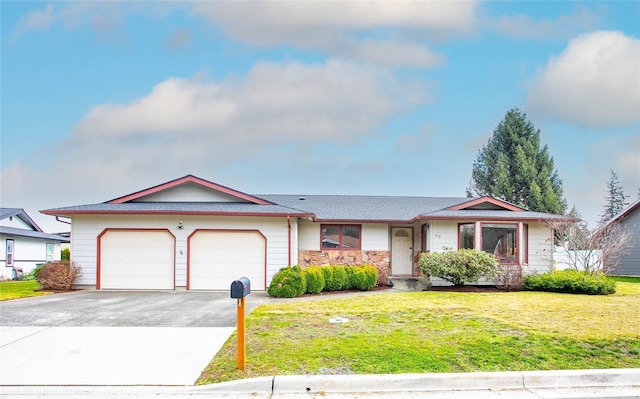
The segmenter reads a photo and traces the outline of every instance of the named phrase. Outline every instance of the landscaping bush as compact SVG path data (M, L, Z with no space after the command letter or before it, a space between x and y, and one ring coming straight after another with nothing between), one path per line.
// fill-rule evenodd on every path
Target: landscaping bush
M493 279L497 274L499 265L494 256L483 251L472 249L462 249L457 251L448 251L440 253L425 253L420 256L419 266L422 272L431 276L438 277L450 282L457 286L463 285L467 282L474 282L478 280L482 277L489 279Z
M67 291L71 290L77 278L80 274L80 268L73 262L62 260L60 261L48 262L44 264L38 274L37 280L43 290L44 289Z
M595 275L579 271L571 270L562 270L554 273L536 274L525 277L524 282L524 287L528 290L541 291L596 295L606 295L615 293L616 287L615 280L600 274Z
M334 291L341 290L349 289L349 283L347 279L347 273L345 268L350 266L337 265L329 266L333 268L333 278L335 287Z
M275 297L291 298L299 296L306 292L306 281L303 273L299 266L294 266L288 267L281 268L279 272L275 274L267 290L268 295Z
M523 286L524 273L522 265L500 265L499 270L494 280L496 287L503 290L508 291L521 290Z
M372 288L376 286L378 277L378 272L377 268L371 265L362 264L364 265L353 267L348 267L345 269L350 270L350 289L356 289L364 291Z
M325 285L325 281L324 274L321 267L315 266L311 266L304 270L304 277L306 281L306 292L312 294L319 294L324 289Z
M357 268L357 266L345 266L344 269L346 273L346 281L344 289L349 290L356 289L354 282L356 278L355 276Z

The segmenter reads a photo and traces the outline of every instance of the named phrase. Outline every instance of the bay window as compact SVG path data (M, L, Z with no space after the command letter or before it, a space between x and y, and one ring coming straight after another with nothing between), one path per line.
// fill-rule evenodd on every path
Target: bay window
M500 264L518 264L521 262L520 255L520 250L524 255L522 261L527 262L527 252L528 226L525 224L522 225L525 242L520 243L519 234L519 227L517 223L460 223L458 226L458 249L471 249L475 248L494 255ZM479 240L475 240L478 233L479 235Z

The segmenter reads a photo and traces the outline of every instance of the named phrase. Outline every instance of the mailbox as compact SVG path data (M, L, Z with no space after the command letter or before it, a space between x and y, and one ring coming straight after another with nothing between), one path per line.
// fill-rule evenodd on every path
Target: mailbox
M237 280L232 282L230 290L231 298L244 298L250 294L250 281L247 277L242 277Z

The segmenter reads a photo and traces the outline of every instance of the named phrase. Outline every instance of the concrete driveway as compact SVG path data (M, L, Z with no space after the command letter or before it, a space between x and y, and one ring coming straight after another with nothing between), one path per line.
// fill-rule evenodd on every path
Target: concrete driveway
M75 291L76 292L0 302L0 385L191 385L235 329L237 300L229 298L229 292L184 292ZM246 300L247 312L270 299L263 293L252 293Z

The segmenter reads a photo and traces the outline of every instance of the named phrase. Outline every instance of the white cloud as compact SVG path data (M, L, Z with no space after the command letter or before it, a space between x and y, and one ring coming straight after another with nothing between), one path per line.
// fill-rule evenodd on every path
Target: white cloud
M330 55L365 61L387 66L431 67L441 65L443 57L430 51L424 43L424 39L466 33L474 29L477 5L476 1L454 2L428 1L373 1L319 2L196 2L193 12L220 27L232 38L257 46L290 45L298 48L320 51Z
M640 40L630 37L616 31L600 31L582 35L570 41L563 53L550 59L544 69L538 72L531 85L527 98L527 104L532 113L585 127L608 127L623 126L640 121Z
M531 16L525 14L511 15L504 15L496 17L487 17L484 21L484 25L490 30L518 38L535 38L542 39L569 38L582 31L593 29L598 19L597 14L592 12L585 8L581 8L572 14L564 15L560 15L555 19L536 19Z
M378 69L362 67L339 61L330 61L324 64L307 65L299 63L278 64L272 63L259 63L242 79L231 77L216 83L197 79L172 78L156 85L150 93L129 104L107 104L94 107L77 125L74 131L74 138L91 140L102 137L112 140L159 140L173 136L183 140L196 139L210 143L219 143L223 138L225 143L250 143L299 141L312 142L327 140L348 141L365 134L376 125L383 124L391 115L409 109L428 94L423 92L423 87L412 82L397 81L393 75Z

